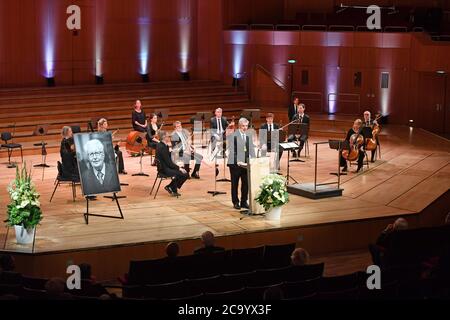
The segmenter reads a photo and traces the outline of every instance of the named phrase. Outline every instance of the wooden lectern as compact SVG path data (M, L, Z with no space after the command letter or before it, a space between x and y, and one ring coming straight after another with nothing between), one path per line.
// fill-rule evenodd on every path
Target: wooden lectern
M270 174L270 157L262 157L260 158L250 158L247 167L247 171L249 187L249 210L248 214L251 215L257 214L261 214L265 213L264 207L258 204L255 199L260 189L262 182L263 178Z

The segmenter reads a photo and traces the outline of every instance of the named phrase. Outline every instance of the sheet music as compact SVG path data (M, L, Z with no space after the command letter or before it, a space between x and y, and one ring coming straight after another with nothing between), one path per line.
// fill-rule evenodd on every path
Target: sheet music
M299 148L299 145L293 142L289 142L285 143L280 143L279 145L284 149L288 149Z

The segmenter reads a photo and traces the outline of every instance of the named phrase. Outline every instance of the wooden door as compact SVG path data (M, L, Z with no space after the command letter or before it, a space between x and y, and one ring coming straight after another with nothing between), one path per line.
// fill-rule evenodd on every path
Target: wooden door
M435 73L421 73L419 81L419 103L418 114L419 124L422 128L435 133L444 133L445 121L445 93L446 79L445 75L439 75Z

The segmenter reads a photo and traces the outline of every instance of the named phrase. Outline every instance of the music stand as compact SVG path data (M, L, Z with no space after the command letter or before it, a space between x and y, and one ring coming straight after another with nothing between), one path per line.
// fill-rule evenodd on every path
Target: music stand
M280 147L283 148L284 151L287 151L288 156L287 161L287 175L286 173L287 184L289 184L289 179L291 179L297 184L298 182L291 176L290 175L290 151L299 149L299 147L297 143L293 142L282 142L284 143L280 143Z
M154 113L156 114L158 118L159 118L163 121L167 120L169 115L169 109L155 109Z
M134 176L142 176L149 177L149 175L144 173L143 170L143 166L142 161L143 163L143 158L145 151L145 147L143 146L140 147L142 148L141 151L137 154L140 156L140 160L139 165L140 163L140 169L139 173L133 174L131 175Z
M80 133L81 133L81 129L80 125L73 125L72 127L71 125L72 132L73 134Z
M307 124L296 121L296 122L292 123L288 125L288 135L294 137L294 141L300 141L301 137L304 136L308 136L309 132L309 125ZM305 162L305 160L302 160L298 158L299 155L300 157L300 153L298 155L296 159L289 160L292 162Z
M195 123L196 121L201 122L201 142L202 140L201 147L203 149L207 147L208 146L203 143L204 141L204 134L205 130L204 123L206 119L210 119L212 116L212 112L197 112L193 119L194 121L194 129L195 127Z
M208 194L212 194L213 197L219 195L226 194L226 192L218 191L217 190L217 184L218 180L216 178L218 173L217 164L217 158L220 152L220 147L217 146L213 151L211 156L211 160L214 160L214 173L215 171L214 178L214 190L212 191L207 191Z
M338 169L337 173L333 172L329 174L333 175L337 175L339 181L341 175L347 175L347 173L343 172L341 172L340 167L340 158L343 150L350 150L350 146L349 141L345 140L332 140L330 139L328 143L331 150L332 149L338 151Z
M39 164L33 166L36 167L49 168L50 166L46 164L46 160L47 152L46 147L47 143L45 142L43 137L46 136L47 135L49 126L47 125L37 125L34 132L33 131L33 136L40 136L43 138L42 139L41 143L37 143L33 145L37 147L41 146L41 150L42 162L43 163Z
M260 114L261 110L259 109L244 109L241 114L241 117L245 118L250 122L249 124L249 128L253 128L254 126L253 124L253 120L255 117L258 121L260 118Z

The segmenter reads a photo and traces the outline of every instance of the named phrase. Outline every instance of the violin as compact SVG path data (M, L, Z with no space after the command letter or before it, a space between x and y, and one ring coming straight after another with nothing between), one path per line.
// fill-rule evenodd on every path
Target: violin
M155 139L159 141L161 140L160 137L160 135L159 135L162 129L165 124L163 121L160 126L156 131L154 136L152 137Z
M366 141L366 150L368 151L372 151L376 149L377 147L377 137L379 134L381 130L381 126L377 123L378 124L374 124L372 131L372 138L367 138ZM378 121L381 117L381 114L376 115L376 119L373 121Z
M343 150L342 153L343 158L349 161L354 161L358 159L360 146L361 147L364 143L364 139L363 135L358 132L359 133L354 133L350 138L350 149L348 150Z

